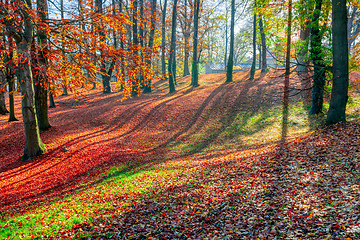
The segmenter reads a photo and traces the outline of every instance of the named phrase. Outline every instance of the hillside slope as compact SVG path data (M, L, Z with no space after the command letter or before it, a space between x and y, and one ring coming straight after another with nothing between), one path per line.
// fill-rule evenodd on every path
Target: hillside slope
M313 123L307 116L296 90L292 90L288 130L285 144L281 144L282 94L283 79L279 72L270 71L266 75L258 72L254 81L248 81L248 72L236 72L234 83L224 84L225 74L202 75L200 79L201 87L193 88L189 86L189 77L178 79L177 92L168 95L166 82L161 81L155 82L153 93L121 101L121 92L105 95L96 90L89 91L75 100L72 96L60 96L56 98L57 107L50 110L50 121L53 128L40 134L47 147L47 153L26 163L20 161L23 144L22 121L8 123L6 117L0 116L0 199L1 223L0 236L11 238L20 232L27 238L38 236L60 238L68 237L93 236L139 238L210 238L215 236L232 238L276 237L284 238L355 237L359 235L359 164L358 160L360 129L357 121L313 132ZM291 89L299 88L301 82L293 75ZM349 108L350 117L357 119L358 109ZM17 95L17 113L20 117L20 99ZM354 92L353 102L358 101Z

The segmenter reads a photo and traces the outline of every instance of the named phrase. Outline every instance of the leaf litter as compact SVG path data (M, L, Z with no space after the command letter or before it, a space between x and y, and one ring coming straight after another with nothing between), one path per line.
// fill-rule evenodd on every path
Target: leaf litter
M1 135L6 137L0 141L3 147L0 177L2 222L9 222L1 226L0 232L7 228L24 228L24 224L11 222L12 218L33 212L44 216L22 237L32 238L31 232L43 232L43 237L51 239L65 238L116 239L286 239L358 239L360 234L360 194L359 153L360 124L355 121L322 128L316 131L297 135L282 145L277 141L257 142L253 139L233 139L227 142L223 138L225 131L232 127L236 118L222 116L262 110L261 104L249 104L256 99L275 104L280 102L281 78L261 78L254 82L237 82L231 85L207 84L195 90L185 86L174 95L164 95L160 84L154 94L127 100L121 103L112 100L121 98L121 94L115 93L107 97L95 92L90 92L85 101L80 101L75 110L70 109L72 97L59 97L59 107L49 112L54 127L41 135L48 148L47 153L27 163L21 163L18 158L22 148L21 144L13 144L13 138L21 142L21 123L7 123L1 118ZM80 218L72 223L42 221L50 208L59 208L59 214ZM237 97L247 89L251 89L251 100ZM44 229L56 224L60 225L52 233ZM195 141L200 147L187 151ZM264 96L264 91L273 93ZM235 110L240 106L241 111Z

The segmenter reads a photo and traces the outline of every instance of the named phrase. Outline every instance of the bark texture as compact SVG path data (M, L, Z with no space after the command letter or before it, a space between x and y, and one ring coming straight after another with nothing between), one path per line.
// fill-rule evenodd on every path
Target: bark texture
M232 0L231 3L231 18L230 37L230 46L229 59L227 65L226 78L226 82L232 82L233 80L233 74L234 56L234 33L235 15L235 0Z
M333 41L333 65L332 69L333 73L333 85L331 95L331 100L326 122L328 124L332 124L346 121L346 116L345 114L348 97L348 87L349 83L348 64L348 47L347 40L348 42L347 33L347 21L346 0L333 0L332 3L333 14L332 15L332 29L333 33L332 37Z

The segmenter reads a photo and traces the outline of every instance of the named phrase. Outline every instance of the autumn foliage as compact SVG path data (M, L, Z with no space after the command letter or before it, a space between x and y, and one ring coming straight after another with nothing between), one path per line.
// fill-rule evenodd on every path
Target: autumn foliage
M54 127L40 134L48 149L45 154L26 163L19 160L23 142L22 124L18 122L7 123L5 117L1 117L1 151L0 180L1 224L0 233L3 238L11 238L12 234L22 234L26 238L68 238L117 236L131 238L144 236L158 238L203 238L207 237L236 238L259 237L317 238L323 236L336 236L354 239L358 236L357 219L360 213L358 183L358 141L360 126L354 122L308 133L301 132L306 120L299 118L302 112L290 113L288 138L293 138L279 151L281 99L282 77L273 71L265 76L259 72L255 76L256 81L242 81L249 78L248 72L240 72L234 75L234 83L222 84L226 74L215 74L200 78L201 87L193 88L180 83L190 82L190 77L178 79L179 89L175 94L167 94L166 86L162 80L153 83L156 90L152 94L122 101L122 93L104 95L95 89L87 92L76 100L71 96L59 96L57 108L49 110ZM291 95L292 103L298 105L299 95ZM300 82L292 76L292 89ZM18 114L20 96L16 97Z

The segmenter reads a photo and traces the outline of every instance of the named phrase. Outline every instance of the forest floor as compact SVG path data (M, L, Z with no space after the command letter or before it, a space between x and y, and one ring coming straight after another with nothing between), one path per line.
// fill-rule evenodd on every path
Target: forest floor
M84 90L81 96L59 96L55 98L57 107L49 110L51 129L40 134L47 148L46 153L27 162L20 161L24 145L23 126L22 121L7 123L8 116L0 116L0 239L7 239L258 239L360 239L360 102L358 82L360 77L354 73L348 110L348 122L330 127L322 126L324 116L309 118L299 93L301 83L296 75L291 77L290 105L287 125L282 124L282 115L283 78L279 71L271 70L265 74L257 71L255 80L248 81L249 72L236 72L233 83L224 84L225 74L201 75L199 88L189 87L190 77L178 78L177 92L169 95L166 81L155 81L153 93L121 101L123 93L102 94L100 90ZM20 98L19 94L16 98L16 117L21 120Z

